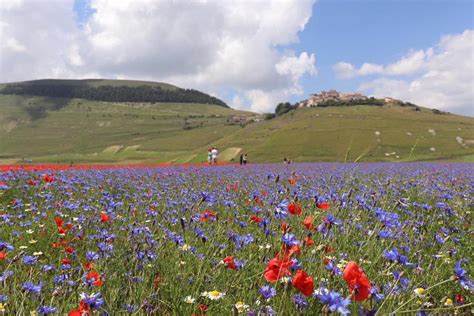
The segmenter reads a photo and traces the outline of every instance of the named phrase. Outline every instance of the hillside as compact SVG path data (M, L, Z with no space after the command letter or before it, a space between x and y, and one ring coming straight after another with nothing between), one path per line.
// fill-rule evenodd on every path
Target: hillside
M247 152L251 162L281 162L285 156L297 162L316 161L404 161L429 160L474 161L474 118L460 116L452 114L435 114L430 109L421 108L417 111L410 107L396 105L372 106L363 105L351 106L301 108L267 121L255 122L246 125L232 124L228 119L233 116L252 117L254 113L237 111L226 107L211 104L128 102L106 102L93 100L0 94L0 163L20 163L31 160L35 162L120 163L197 163L205 161L207 148L214 145L221 150L221 160L236 161L240 153Z
M0 94L7 95L37 96L61 98L66 98L70 99L77 98L89 100L112 102L174 102L189 103L212 104L228 107L222 100L196 90L179 88L168 84L140 81L91 79L87 80L57 80L47 79L45 80L38 80L4 84L0 85Z

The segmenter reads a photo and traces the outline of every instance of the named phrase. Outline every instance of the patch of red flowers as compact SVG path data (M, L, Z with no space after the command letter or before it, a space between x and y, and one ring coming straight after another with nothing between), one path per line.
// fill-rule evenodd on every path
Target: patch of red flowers
M326 203L318 203L316 204L317 208L322 209L324 209L325 210L330 208L330 204Z
M0 251L0 261L5 260L7 256L7 253L4 251Z
M208 210L205 210L202 214L201 212L200 221L202 222L206 222L211 218L216 217L216 213L212 212Z
M102 281L100 276L97 272L93 271L86 273L86 280L91 281L92 281L94 285L98 287L102 285Z
M287 208L289 212L290 213L294 215L300 215L302 212L302 208L299 204L293 203L289 203Z
M227 266L228 268L233 270L237 270L235 265L234 258L232 256L228 256L224 258L223 261Z
M281 260L279 254L277 254L276 257L271 259L268 264L264 272L264 278L269 282L274 283L281 278L286 275L291 275L289 268L293 265L293 261L288 258L282 258Z
M101 220L99 221L103 222L107 222L111 219L110 218L107 213L103 212L101 212Z
M46 182L50 183L54 181L55 180L53 175L45 175L47 174L43 175L43 180Z
M312 295L314 291L314 283L313 278L300 269L296 273L292 280L292 285L296 288L304 295L308 297Z
M87 303L84 302L84 300L81 300L78 309L70 311L68 314L68 316L91 316L92 314L90 307Z
M346 265L343 274L343 276L346 282L349 286L352 297L353 300L358 301L362 301L367 300L370 294L371 285L366 275L356 262L352 261Z
M314 224L313 226L314 218L312 216L308 216L308 218L307 216L303 222L303 224L307 229L312 230L314 229Z
M250 216L250 220L255 223L257 223L257 224L261 222L262 220L261 218L255 215L251 215L253 216Z
M311 246L315 244L315 240L314 242L310 237L310 235L309 235L305 237L304 240L303 239L305 245L307 246Z

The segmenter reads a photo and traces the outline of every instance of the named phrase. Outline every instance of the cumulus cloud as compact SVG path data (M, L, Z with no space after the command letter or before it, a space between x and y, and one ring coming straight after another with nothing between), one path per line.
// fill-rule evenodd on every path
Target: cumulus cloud
M237 92L230 101L236 101L237 106L258 111L273 110L276 100L304 93L299 83L302 76L317 74L314 54L306 52L295 53L284 49L285 45L298 42L298 32L302 31L312 14L313 0L238 1L206 1L90 0L90 6L94 13L78 27L74 16L72 0L62 1L16 1L0 7L1 18L0 31L1 42L0 81L11 81L50 77L98 77L139 79L165 81L185 87L200 89L220 95L231 90Z
M353 78L357 76L374 75L380 75L379 77L367 82L362 83L359 88L379 97L390 96L423 105L462 114L474 115L474 30L467 30L462 33L442 37L438 44L425 50L412 51L394 63L387 65L378 65L367 68L363 71L364 65L358 68L347 62L342 62L334 65L333 69L340 78Z

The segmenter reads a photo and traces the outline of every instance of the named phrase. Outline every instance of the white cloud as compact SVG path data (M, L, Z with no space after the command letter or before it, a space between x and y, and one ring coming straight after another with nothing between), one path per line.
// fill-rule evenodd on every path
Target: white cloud
M423 50L409 52L406 56L395 62L386 66L379 65L378 71L363 73L362 67L358 69L349 63L338 63L333 68L338 76L342 78L351 78L371 74L379 74L383 76L361 84L359 89L379 97L390 96L422 105L462 114L474 115L474 30L467 30L460 34L444 36L436 46ZM398 78L389 78L394 76Z
M68 73L66 56L75 32L74 14L72 8L73 0L55 1L9 1L0 1L0 81L24 80L46 76L51 76L52 72L61 75Z
M303 75L316 75L314 54L302 52L298 55L291 51L284 50L284 46L298 41L298 34L305 26L311 16L314 0L232 1L207 1L91 0L90 4L95 13L79 28L74 21L72 0L62 1L18 1L0 9L2 20L0 27L1 44L0 81L11 81L50 77L83 77L95 74L100 77L154 80L169 82L185 87L220 93L235 89L248 103L243 103L257 111L275 108L272 103L276 95L289 96L303 93L299 81Z

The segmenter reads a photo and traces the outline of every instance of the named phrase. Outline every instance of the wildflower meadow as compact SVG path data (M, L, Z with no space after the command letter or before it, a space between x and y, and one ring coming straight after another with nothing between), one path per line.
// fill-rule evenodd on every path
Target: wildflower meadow
M61 168L46 166L26 168L3 168L0 172L0 315L300 315L350 314L359 315L470 314L474 312L473 299L472 226L474 170L472 164L427 163L397 164L327 164L192 166L167 167L133 166Z

